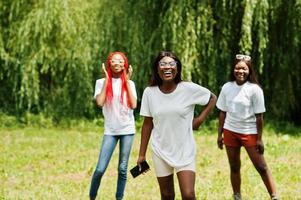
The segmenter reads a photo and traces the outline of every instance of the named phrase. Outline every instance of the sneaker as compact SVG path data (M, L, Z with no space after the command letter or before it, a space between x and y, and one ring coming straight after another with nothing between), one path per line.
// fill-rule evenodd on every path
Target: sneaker
M240 193L237 193L233 195L233 199L236 200L242 200L241 195Z
M272 195L271 198L271 200L278 200L280 199L276 196L278 195Z

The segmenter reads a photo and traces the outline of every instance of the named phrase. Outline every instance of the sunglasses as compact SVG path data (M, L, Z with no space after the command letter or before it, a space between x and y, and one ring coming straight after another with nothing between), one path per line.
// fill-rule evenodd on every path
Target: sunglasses
M124 63L124 60L118 59L112 59L110 62L113 64L120 64Z
M241 60L250 61L251 60L251 56L248 55L238 54L236 55L236 59Z
M159 67L164 68L168 66L172 67L176 67L177 66L177 62L176 61L173 61L169 62L159 62Z

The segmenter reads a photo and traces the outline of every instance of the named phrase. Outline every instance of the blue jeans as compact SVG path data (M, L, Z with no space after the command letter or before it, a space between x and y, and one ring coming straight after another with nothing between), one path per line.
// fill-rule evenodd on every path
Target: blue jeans
M102 177L108 165L118 140L120 140L119 145L120 150L119 153L118 174L118 178L116 196L116 200L120 200L123 198L127 177L127 169L129 157L134 137L134 134L127 135L120 135L118 136L104 135L97 165L92 178L90 190L90 194L89 194L91 199L95 199L97 195L98 188L99 188Z

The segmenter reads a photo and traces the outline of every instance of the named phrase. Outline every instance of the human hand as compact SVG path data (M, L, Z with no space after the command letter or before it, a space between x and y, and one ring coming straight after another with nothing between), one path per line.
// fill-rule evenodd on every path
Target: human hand
M198 130L199 127L198 126L196 122L196 121L195 117L192 122L193 131L194 130Z
M102 69L105 74L106 78L108 78L108 74L104 63L102 63Z
M224 144L222 135L219 135L217 139L217 144L219 149L223 149L223 144Z
M141 163L146 160L145 156L139 156L137 162L138 167L139 165L139 171L141 171Z
M124 72L126 75L127 80L130 80L133 73L133 69L131 65L129 65L127 72L124 67Z
M256 145L256 149L258 153L263 154L264 154L264 145L262 141L263 140L257 140Z
M194 130L198 130L202 123L203 123L204 119L201 115L193 119L192 124L193 131Z

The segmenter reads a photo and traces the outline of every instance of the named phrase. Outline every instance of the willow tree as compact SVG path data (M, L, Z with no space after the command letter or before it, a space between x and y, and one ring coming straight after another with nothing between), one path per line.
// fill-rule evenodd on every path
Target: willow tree
M86 84L91 82L92 58L95 51L93 48L93 26L91 18L96 17L92 4L81 4L77 1L44 0L46 1L10 1L10 4L5 6L4 10L7 14L5 21L7 30L4 33L4 38L8 38L4 48L11 59L7 59L3 56L6 63L4 69L8 79L4 80L5 86L13 85L10 92L12 102L15 102L16 110L21 111L28 110L32 112L43 112L52 114L57 113L56 116L67 115L83 115L88 112L91 107L87 101L91 95L91 84Z
M160 23L160 28L162 29L163 49L171 49L178 54L183 65L183 75L185 79L195 81L202 84L214 86L215 84L215 77L214 79L215 72L212 67L212 58L214 54L213 41L213 26L214 20L212 20L212 10L206 3L198 3L193 0L183 0L179 3L170 4L167 10L164 14Z
M160 38L161 32L159 26L161 18L161 14L166 7L166 3L158 0L148 0L141 2L132 0L128 1L104 0L102 6L98 13L97 29L98 33L99 55L98 59L100 63L103 62L110 51L121 51L125 52L134 70L133 77L135 81L138 93L138 100L140 100L143 90L148 83L150 78L152 61L160 49L162 51L162 39ZM104 75L99 73L98 73L96 78Z
M300 124L301 124L301 116L300 118L301 108L300 104L301 100L301 60L300 56L301 52L301 0L285 1L276 0L278 1L269 1L270 8L269 19L268 17L269 31L268 36L269 42L267 48L267 55L264 61L264 70L263 74L264 86L268 102L267 103L273 115L284 120L292 120Z
M301 123L300 114L301 88L300 84L301 68L300 48L301 34L301 0L229 0L209 1L187 0L168 0L164 1L154 0L137 1L131 0L92 0L88 1L64 0L12 0L0 2L0 110L14 114L27 112L44 113L57 119L64 116L94 117L96 110L92 99L95 80L103 76L100 67L110 51L124 51L135 71L133 76L138 92L138 101L140 101L143 89L147 86L151 73L152 61L160 50L173 50L180 58L183 63L183 73L184 79L193 81L208 87L218 95L222 84L227 81L234 55L238 53L251 54L254 65L265 93L268 111L274 118L292 120Z

